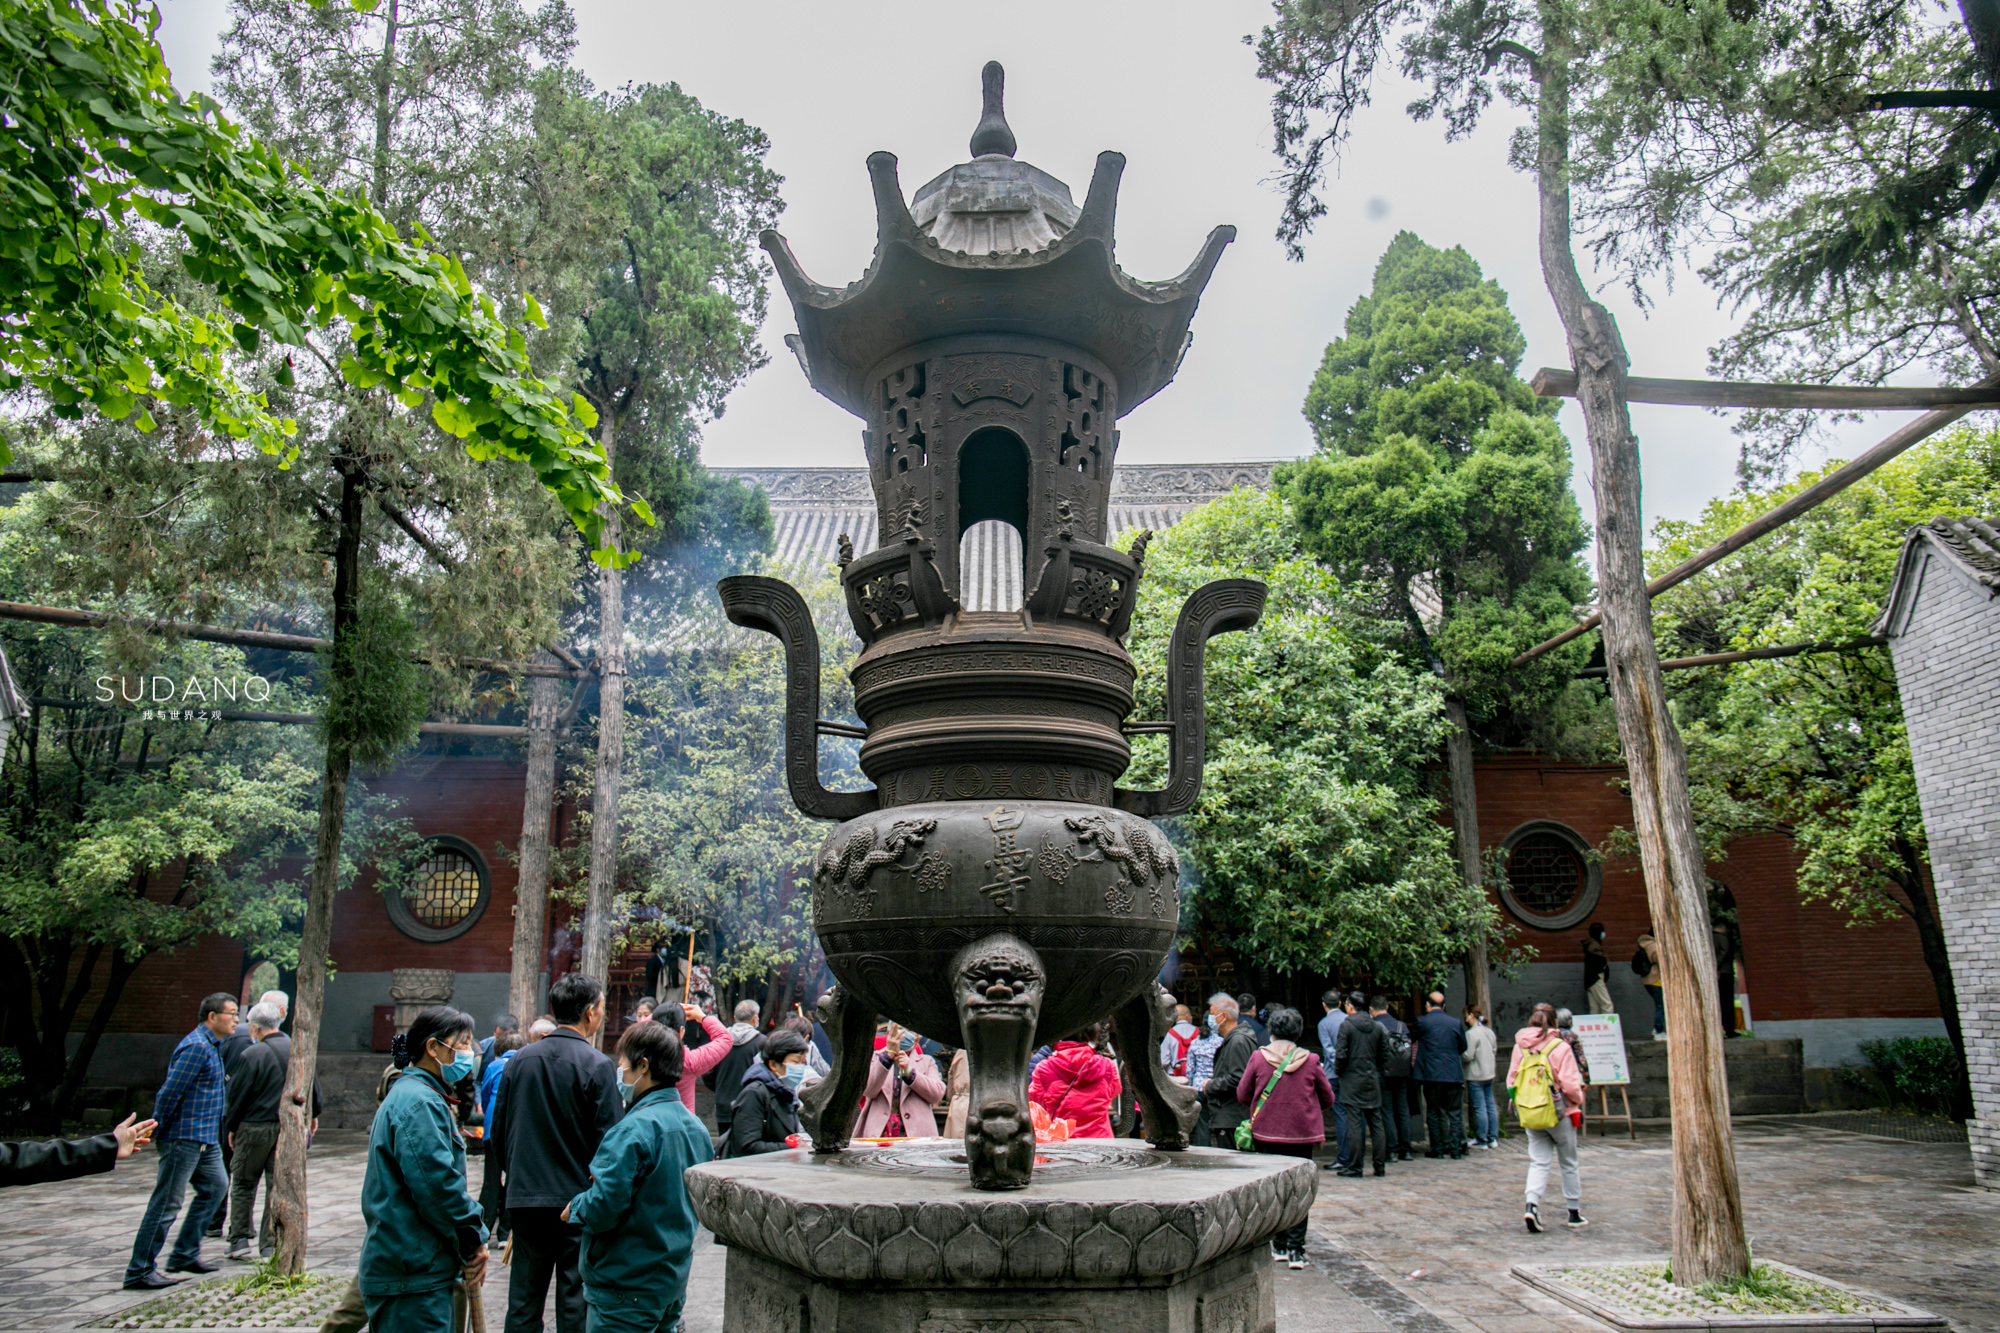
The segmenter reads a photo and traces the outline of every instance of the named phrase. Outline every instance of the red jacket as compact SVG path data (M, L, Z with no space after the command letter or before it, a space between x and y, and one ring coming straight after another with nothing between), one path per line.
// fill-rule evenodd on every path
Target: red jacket
M1110 1138L1114 1135L1108 1112L1118 1097L1120 1083L1115 1063L1085 1044L1066 1040L1058 1042L1053 1053L1037 1066L1032 1080L1031 1102L1042 1107L1052 1119L1068 1119L1075 1125L1071 1138Z
M1253 1109L1281 1059L1286 1071L1253 1121L1253 1140L1283 1144L1320 1143L1325 1141L1324 1113L1334 1106L1334 1092L1321 1066L1321 1057L1291 1043L1275 1042L1256 1051L1248 1061L1236 1091L1238 1101Z

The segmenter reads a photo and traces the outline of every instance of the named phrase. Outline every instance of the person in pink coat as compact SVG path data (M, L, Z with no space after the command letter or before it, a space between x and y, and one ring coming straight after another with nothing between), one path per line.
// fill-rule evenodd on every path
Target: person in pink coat
M1298 1010L1283 1005L1271 1010L1268 1025L1272 1040L1251 1055L1235 1089L1238 1101L1251 1109L1251 1136L1256 1153L1300 1157L1309 1162L1325 1138L1325 1114L1335 1106L1334 1093L1319 1056L1301 1044L1305 1031L1304 1017ZM1301 1219L1272 1238L1274 1258L1282 1254L1291 1269L1305 1269L1306 1219ZM1263 1097L1265 1087L1272 1086L1268 1099ZM1352 1148L1359 1161L1360 1146Z
M1526 1179L1524 1221L1530 1233L1544 1230L1538 1206L1553 1164L1559 1161L1562 1187L1568 1211L1567 1226L1576 1230L1588 1225L1580 1210L1581 1195L1578 1150L1583 1110L1584 1088L1576 1057L1556 1026L1553 1006L1539 1003L1530 1014L1529 1025L1516 1033L1507 1079L1510 1094L1517 1084L1525 1054L1540 1051L1548 1058L1559 1115L1555 1127L1545 1130L1524 1127L1530 1162Z
M678 1097L691 1113L695 1110L695 1089L697 1080L720 1063L732 1050L732 1042L728 1029L715 1017L688 1003L656 1010L655 1021L664 1021L682 1036L684 1053L683 1070L677 1084ZM686 1043L686 1024L697 1023L708 1039L704 1045L690 1047Z
M913 1037L892 1024L884 1048L877 1052L870 1066L856 1137L934 1137L939 1133L935 1108L944 1098L946 1086L934 1059L917 1047Z
M1071 1138L1113 1138L1114 1134L1109 1113L1119 1094L1120 1084L1116 1063L1094 1049L1103 1034L1103 1024L1094 1025L1056 1044L1052 1053L1036 1066L1031 1083L1030 1102L1043 1108L1052 1119L1067 1119L1072 1123Z

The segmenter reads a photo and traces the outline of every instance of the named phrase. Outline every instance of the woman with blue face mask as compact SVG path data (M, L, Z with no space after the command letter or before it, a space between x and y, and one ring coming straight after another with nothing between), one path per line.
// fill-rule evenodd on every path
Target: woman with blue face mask
M769 1036L756 1062L746 1071L737 1101L725 1156L733 1157L783 1151L792 1145L786 1140L798 1132L796 1112L798 1090L808 1071L806 1056L807 1039L797 1032L783 1027Z
M679 1038L667 1024L650 1022L628 1026L620 1041L618 1077L628 1110L602 1139L590 1164L591 1184L568 1204L562 1217L582 1230L581 1270L587 1307L586 1333L666 1333L680 1320L697 1223L682 1175L688 1168L714 1157L707 1127L681 1102L676 1086L685 1059Z
M379 1333L431 1333L454 1326L453 1288L462 1279L475 1300L485 1273L487 1255L480 1207L467 1189L464 1145L449 1089L468 1078L476 1065L472 1017L445 1005L423 1010L393 1048L397 1070L372 1124L362 1195L362 1210L366 1229L357 1276L371 1329Z

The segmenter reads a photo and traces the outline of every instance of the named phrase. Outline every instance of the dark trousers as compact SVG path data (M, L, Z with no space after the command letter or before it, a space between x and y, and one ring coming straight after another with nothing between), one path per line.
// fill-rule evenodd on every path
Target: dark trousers
M1426 1104L1426 1123L1430 1154L1462 1155L1465 1150L1464 1127L1464 1083L1425 1081L1423 1090Z
M1336 1154L1336 1161L1345 1164L1349 1150L1349 1123L1343 1109L1344 1104L1336 1091L1336 1099L1334 1109L1334 1123Z
M1303 1158L1310 1161L1318 1144L1306 1143L1279 1143L1255 1141L1254 1148L1257 1153ZM1272 1239L1274 1245L1283 1250L1303 1250L1306 1240L1307 1221L1302 1218L1299 1222L1278 1232Z
M504 1203L505 1189L500 1168L489 1156L482 1164L482 1178L478 1198L482 1211L482 1219L489 1229L489 1246L497 1252L507 1241L511 1224Z
M542 1313L552 1277L556 1287L556 1333L585 1333L587 1310L580 1270L580 1227L560 1221L560 1208L510 1208L515 1253L511 1266L505 1333L543 1333Z
M1410 1080L1406 1078L1386 1078L1382 1080L1383 1102L1382 1109L1388 1153L1408 1155L1411 1146L1410 1117Z
M228 1184L221 1170L219 1145L180 1140L158 1145L158 1165L155 1184L139 1229L125 1276L126 1280L141 1278L155 1270L158 1253L180 1209L190 1182L196 1195L169 1257L169 1268L182 1267L199 1259L204 1230L224 1198Z
M1337 1126L1342 1144L1338 1161L1341 1169L1359 1171L1365 1146L1372 1141L1373 1163L1377 1171L1384 1168L1387 1152L1383 1112L1380 1106L1358 1107L1343 1101L1337 1104Z
M270 1194L274 1176L275 1150L279 1134L279 1124L274 1122L245 1122L233 1132L236 1142L230 1167L229 1238L231 1245L248 1242L252 1234L251 1217L260 1180L265 1189L265 1204L257 1232L260 1251L269 1251L275 1248L275 1236L270 1204Z
M1657 985L1646 985L1644 988L1652 999L1653 1005L1653 1032L1657 1035L1666 1032L1666 1009L1662 987Z
M221 1238L230 1208L230 1194L226 1190L223 1198L210 1220L204 1235L213 1238ZM221 1170L226 1182L233 1178L234 1152L225 1135L219 1146L221 1155Z

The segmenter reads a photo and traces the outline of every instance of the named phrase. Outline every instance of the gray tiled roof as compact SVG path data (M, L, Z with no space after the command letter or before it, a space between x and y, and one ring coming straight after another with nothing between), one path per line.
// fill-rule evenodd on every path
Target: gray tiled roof
M1880 615L1871 627L1873 634L1895 636L1907 618L1908 605L1919 591L1924 563L1917 558L1929 549L1966 578L1988 590L1988 597L2000 596L2000 519L1944 516L1909 529Z
M829 564L836 558L839 535L849 535L857 555L873 549L878 541L875 500L865 468L723 469L714 470L758 484L766 491L773 512L777 563L791 565L817 558ZM1269 490L1275 461L1206 464L1118 464L1108 510L1113 534L1135 528L1166 529L1195 507L1218 498L1239 486ZM965 604L971 610L1007 610L1022 602L1020 538L1013 528L995 520L976 525L966 533Z

